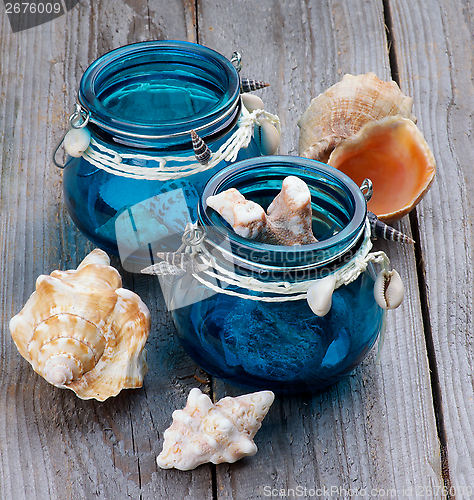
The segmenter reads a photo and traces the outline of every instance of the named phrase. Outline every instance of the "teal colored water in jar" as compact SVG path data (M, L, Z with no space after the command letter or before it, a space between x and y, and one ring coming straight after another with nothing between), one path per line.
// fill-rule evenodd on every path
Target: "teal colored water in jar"
M217 160L203 168L196 159L190 134L193 129L207 144L213 153L221 151L229 141L235 140L243 113L240 95L240 79L234 65L222 55L208 48L195 44L177 41L150 41L118 48L97 59L85 72L81 80L78 95L80 110L78 118L91 134L91 145L80 158L67 158L63 179L65 202L71 218L84 235L96 245L113 254L120 254L123 260L148 264L157 250L172 249L176 243L174 235L182 233L187 222L196 220L199 195L208 179L219 170L237 160L260 156L260 151L253 137L246 147L233 147L234 157L224 150Z
M232 284L211 280L203 273L198 273L199 279L189 273L175 280L172 286L170 308L180 342L191 358L207 372L230 383L251 389L267 389L286 394L317 391L334 383L352 371L365 357L376 341L382 328L385 314L374 298L375 271L371 264L353 281L336 289L332 296L332 306L325 316L315 316L305 298L275 302L252 300L265 292L246 289L245 278L253 278L264 284L287 282L292 285L311 280L316 280L337 272L356 258L370 239L367 227L365 198L356 184L343 173L316 161L301 158L281 157L262 157L237 163L222 170L207 183L199 202L199 227L205 228L204 250L218 263L221 276L238 278ZM235 187L247 198L266 208L281 189L283 179L288 176L296 176L305 181L311 192L313 234L319 241L308 245L292 246L267 245L238 236L216 211L206 205L207 197ZM231 291L232 295L219 291L219 287Z

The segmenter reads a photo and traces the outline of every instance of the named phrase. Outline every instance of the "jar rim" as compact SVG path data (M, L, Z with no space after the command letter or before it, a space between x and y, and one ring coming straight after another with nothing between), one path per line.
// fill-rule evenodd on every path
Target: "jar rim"
M245 267L265 269L285 268L298 269L327 266L336 262L360 244L364 237L367 212L366 202L362 192L352 179L342 172L318 161L294 156L268 156L241 161L226 167L211 178L203 189L198 208L199 223L205 228L208 242L214 247L218 247L226 240L234 260L244 263ZM339 189L347 198L352 211L350 221L334 235L313 244L289 246L272 245L241 237L232 230L228 226L206 203L207 198L232 187L242 181L245 176L251 176L263 169L282 180L287 176L294 175L310 182L314 179L319 179L323 189Z
M228 122L228 117L235 113L240 103L240 79L236 69L227 58L210 48L190 42L171 40L155 40L126 45L113 50L96 59L86 70L81 79L78 95L79 104L90 113L90 123L110 133L129 138L141 138L149 140L164 139L184 136L188 139L191 130L200 131L200 135L205 136L216 131L223 122ZM152 123L128 120L114 113L103 104L99 97L100 85L104 86L115 73L128 67L140 69L140 58L147 57L154 58L151 62L172 65L173 61L163 61L164 56L179 57L184 65L191 70L205 68L206 72L222 85L222 94L215 105L201 113L197 113L178 122L158 122ZM108 76L106 72L113 72L115 68L115 72Z

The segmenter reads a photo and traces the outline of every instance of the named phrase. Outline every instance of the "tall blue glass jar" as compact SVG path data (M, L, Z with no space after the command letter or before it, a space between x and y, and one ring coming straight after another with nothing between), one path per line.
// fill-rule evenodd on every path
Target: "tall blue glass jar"
M159 249L173 248L173 243L167 244L167 237L182 231L188 219L195 220L199 194L207 180L216 172L233 161L261 155L254 138L242 147L235 146L230 154L220 154L221 160L204 168L195 159L190 133L193 129L207 144L213 153L222 150L228 140L236 139L243 111L240 96L240 78L233 64L219 53L200 45L177 41L150 41L118 48L97 59L83 74L78 94L79 113L78 118L91 134L91 142L87 151L79 158L68 158L63 175L65 202L73 222L93 243L107 251L138 262L148 263L156 250L153 241L160 240Z
M366 203L363 194L351 179L344 174L321 163L301 158L280 156L255 158L229 166L214 176L205 187L199 203L199 225L206 230L203 249L215 259L224 281L215 280L211 287L209 274L187 274L174 280L171 292L170 308L180 342L189 355L204 369L218 378L250 389L268 389L281 393L297 393L323 389L350 372L362 361L377 339L384 321L384 312L374 299L375 272L371 264L351 283L335 289L332 298L332 307L324 317L318 317L313 313L304 297L276 302L252 300L266 293L246 288L245 278L253 278L264 284L285 282L291 285L324 277L337 272L358 257L371 237L367 232ZM266 208L281 189L283 179L291 175L303 179L309 187L312 200L314 234L319 241L313 244L298 246L280 246L264 244L239 237L216 212L206 205L206 199L230 188L236 188L247 198ZM233 280L224 282L231 275L239 284Z

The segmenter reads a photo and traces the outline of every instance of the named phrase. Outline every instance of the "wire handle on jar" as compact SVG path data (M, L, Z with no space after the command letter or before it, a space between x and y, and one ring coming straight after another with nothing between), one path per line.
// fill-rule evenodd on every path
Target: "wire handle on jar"
M243 65L242 60L241 54L239 52L235 51L234 51L231 57L230 61L234 66L237 72L240 73L241 70Z
M362 192L365 200L367 204L369 202L373 194L373 185L371 180L367 178L366 177L359 188Z
M87 138L90 143L90 133L84 128L88 125L90 118L90 111L83 108L80 104L76 103L75 106L75 110L70 116L68 122L68 128L61 138L54 150L52 158L54 164L59 168L64 169L65 166L57 162L56 157L57 152L65 140L68 133L74 130L81 130L79 137L75 137L74 139L78 139L82 141L81 147L87 143L88 144Z

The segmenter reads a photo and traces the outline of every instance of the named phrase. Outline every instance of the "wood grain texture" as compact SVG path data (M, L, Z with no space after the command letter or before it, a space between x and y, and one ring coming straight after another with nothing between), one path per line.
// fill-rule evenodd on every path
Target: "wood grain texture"
M238 499L261 498L269 488L286 491L299 487L316 488L393 489L399 492L414 485L438 488L437 498L442 498L441 490L442 482L439 450L431 394L430 381L421 316L413 248L378 243L377 247L385 250L404 279L408 295L400 309L389 313L387 335L380 365L376 366L372 355L347 379L342 381L329 391L312 398L277 398L256 438L260 450L258 456L233 465L217 467L217 497ZM374 70L382 79L390 78L382 2L334 1L316 6L313 2L282 2L262 1L248 9L231 9L216 2L200 1L198 15L199 41L229 55L234 49L241 52L244 65L241 74L270 82L272 86L259 92L269 111L276 112L282 120L283 138L280 153L296 155L298 131L296 123L311 99L348 73L356 74ZM240 393L236 389L215 380L214 397ZM408 221L404 220L400 228L409 233Z
M53 22L12 35L3 7L1 8L0 136L2 141L0 179L1 221L1 351L2 369L0 373L0 495L2 499L54 500L101 499L212 498L211 466L205 466L191 474L163 471L156 466L156 457L160 451L162 433L170 425L172 411L185 403L190 388L199 384L193 376L206 380L173 339L172 323L164 305L156 279L122 273L125 287L135 290L150 308L153 321L147 348L150 369L143 389L123 392L105 403L79 400L71 391L57 389L36 375L14 346L8 328L9 319L18 312L34 289L35 280L40 274L75 267L92 247L73 225L62 202L61 172L51 162L52 150L63 132L75 101L80 78L89 64L105 52L128 43L155 38L187 39L195 31L194 14L185 3L150 1L81 1L77 8ZM116 258L113 263L120 269L120 264Z
M346 74L375 71L381 78L390 78L382 1L331 0L327 2L262 0L258 3L179 0L82 0L72 12L50 23L13 35L2 7L0 13L0 242L1 250L0 495L1 499L165 499L264 498L267 488L356 488L396 490L398 499L408 487L442 487L440 460L413 249L377 241L375 249L384 249L404 279L408 295L400 309L389 313L387 334L380 365L374 363L374 351L352 375L324 393L310 397L277 397L257 436L258 455L231 465L203 466L191 472L158 470L155 460L174 409L183 407L191 387L209 390L205 375L187 357L172 336L174 329L155 278L124 273L117 258L112 263L122 271L124 286L138 292L150 309L154 320L147 348L149 369L143 389L126 391L104 403L79 400L72 392L55 388L35 374L11 342L7 322L26 302L38 274L75 267L92 247L73 225L63 205L61 175L49 158L72 109L82 73L95 58L118 46L142 40L167 38L198 41L228 56L236 49L243 53L243 76L270 81L271 87L260 92L268 110L279 114L283 125L282 154L297 154L297 121L312 98ZM472 345L472 289L465 286L470 276L472 238L470 227L474 194L468 190L470 179L472 84L472 55L466 41L472 36L472 7L449 0L440 0L429 12L402 0L392 0L403 88L416 99L416 114L441 167L437 183L418 211L423 249L427 265L432 321L443 390L443 410L447 425L451 471L458 486L472 484ZM242 391L214 380L214 398ZM453 11L462 20L459 31L451 17ZM398 228L409 234L408 221L403 219ZM448 290L438 290L441 282Z
M472 270L474 241L472 229L474 209L474 190L472 120L474 105L473 65L474 7L466 1L440 0L424 6L401 0L392 0L391 5L393 13L394 31L402 87L414 97L419 126L427 138L436 159L438 168L434 185L418 210L420 228L424 236L421 242L425 264L430 316L442 398L441 410L446 432L451 481L458 494L455 498L468 498L467 488L474 490L474 400L473 374L474 370L473 297Z

